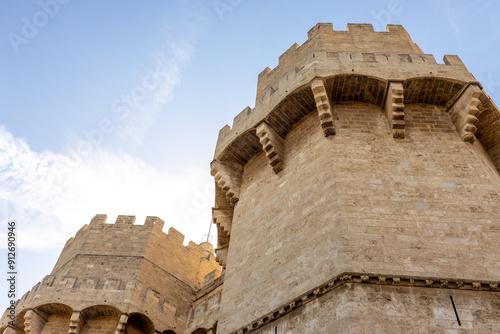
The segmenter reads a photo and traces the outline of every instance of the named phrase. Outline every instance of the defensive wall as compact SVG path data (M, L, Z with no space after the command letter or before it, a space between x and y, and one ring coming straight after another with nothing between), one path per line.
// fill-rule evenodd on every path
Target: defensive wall
M96 215L89 224L81 228L74 237L68 240L51 274L47 276L17 302L15 326L5 327L8 318L3 317L2 333L54 333L54 328L59 328L57 332L66 333L92 333L98 327L108 328L101 333L165 333L184 333L189 313L197 292L203 287L205 276L214 278L220 276L220 269L213 254L213 247L208 243L183 245L184 236L171 227L167 234L162 232L164 222L156 217L147 217L144 225L135 225L135 216L119 216L114 224L106 224L106 215Z

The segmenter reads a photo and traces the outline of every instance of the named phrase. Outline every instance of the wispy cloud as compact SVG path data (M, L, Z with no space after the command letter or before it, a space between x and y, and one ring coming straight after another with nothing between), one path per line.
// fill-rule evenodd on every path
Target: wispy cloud
M113 223L118 214L136 215L138 224L142 224L148 215L158 216L165 221L165 231L170 225L186 235L185 242L192 240L198 243L208 231L211 218L211 207L214 202L214 182L210 175L205 160L199 163L207 168L194 165L184 168L182 172L173 172L159 169L134 156L161 115L169 112L168 103L173 99L176 88L181 81L183 70L189 66L194 53L197 39L204 31L207 21L206 5L201 1L182 2L178 22L164 22L159 24L158 42L137 76L137 81L124 89L120 95L110 98L108 107L96 106L100 110L106 110L94 120L88 128L81 128L69 133L62 153L47 150L40 152L33 151L26 139L14 137L6 125L0 124L0 221L5 228L0 228L0 249L6 249L6 221L17 220L17 248L24 254L45 252L59 253L67 239L72 236L97 213L108 214L108 223ZM26 291L36 280L37 275L50 273L50 268L37 267L36 271L27 259L22 259L23 274L18 291ZM217 233L212 227L212 235Z
M177 43L168 45L168 49L155 52L154 66L148 66L142 77L141 83L134 87L128 92L121 97L122 101L127 98L132 103L122 104L128 107L126 114L122 114L120 118L117 122L117 132L120 138L127 147L134 150L141 145L147 134L148 129L152 126L154 121L160 114L165 103L172 100L175 87L180 83L182 69L190 63L194 48L190 42L184 40ZM149 78L150 83L144 81Z
M206 207L187 217L183 212L183 208L192 206L192 199L199 189L204 189L207 184L213 183L207 171L199 167L194 166L179 174L163 172L124 152L112 152L101 149L59 179L56 173L67 157L48 151L40 153L33 152L24 139L14 137L5 126L0 126L0 220L5 222L10 219L17 219L20 233L19 240L20 246L26 249L43 250L54 248L60 249L64 242L97 213L107 213L111 223L118 214L135 214L138 218L138 224L142 224L146 215L156 215L165 220L167 226L174 226L186 235L188 239L199 240L207 228L210 220L210 205L214 198L207 200ZM6 240L4 231L0 231L2 243Z
M131 214L137 216L137 223L142 224L147 215L156 215L166 221L166 226L172 226L185 233L187 240L199 241L208 228L210 221L210 207L213 203L213 182L207 170L198 166L191 166L179 174L157 169L134 156L134 151L141 146L151 127L162 112L168 112L165 104L173 98L175 89L181 80L182 72L190 63L195 50L194 46L202 28L206 23L203 8L187 4L185 9L191 19L180 23L182 27L166 22L159 28L165 38L150 54L149 64L140 72L136 83L110 101L110 107L94 122L96 126L71 133L62 154L51 151L34 152L25 139L15 137L6 126L0 125L0 222L15 218L18 222L20 247L35 250L60 249L62 244L97 213L108 213L108 222L113 222L117 214ZM0 230L0 246L5 246L5 231Z
M137 215L137 224L142 224L147 215L156 215L166 221L166 226L173 226L186 234L186 239L199 241L208 228L210 220L210 207L213 203L212 180L207 170L198 166L192 166L183 172L175 174L160 170L134 157L134 151L141 146L151 127L162 112L169 112L165 105L173 98L175 89L181 80L182 70L190 64L200 23L191 21L184 31L186 35L170 38L151 52L150 64L140 72L136 83L110 102L109 110L94 121L96 126L70 134L62 153L32 151L26 139L14 137L7 127L0 124L0 220L16 219L20 230L19 243L22 248L35 250L60 249L62 244L97 213L108 213L108 222L113 222L117 214ZM5 246L5 231L0 231L0 245Z
M151 64L144 67L138 76L136 82L110 101L109 107L100 117L95 119L92 125L77 131L73 131L68 134L68 143L63 151L68 158L65 162L70 167L78 164L102 146L108 146L112 143L128 152L132 152L142 145L150 128L162 112L166 113L170 112L164 105L173 98L174 90L180 81L183 68L189 65L194 49L192 42L186 39L177 41L155 51Z

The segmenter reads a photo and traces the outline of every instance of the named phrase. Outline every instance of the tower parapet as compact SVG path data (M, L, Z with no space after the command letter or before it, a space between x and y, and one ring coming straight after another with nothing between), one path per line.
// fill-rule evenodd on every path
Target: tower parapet
M331 97L334 103L348 92L359 87L358 95L367 94L378 94L378 91L370 91L370 78L375 78L382 92L380 99L384 98L387 82L396 81L403 82L419 77L438 82L442 80L464 84L475 80L457 55L444 55L444 64L438 64L432 55L423 53L417 45L413 43L409 35L402 26L388 24L386 32L374 32L371 24L348 24L346 31L334 31L331 23L319 23L308 32L308 39L300 46L296 43L279 57L279 64L273 69L267 68L259 74L256 101L254 110L248 107L235 117L232 128L224 127L220 132L215 152L215 159L239 136L248 131L267 118L273 109L279 107L280 102L288 96L293 95L296 103L314 107L314 98L310 92L299 92L305 85L310 91L310 84L314 78L352 77L342 91ZM357 82L367 80L367 83ZM363 99L362 95L357 99Z

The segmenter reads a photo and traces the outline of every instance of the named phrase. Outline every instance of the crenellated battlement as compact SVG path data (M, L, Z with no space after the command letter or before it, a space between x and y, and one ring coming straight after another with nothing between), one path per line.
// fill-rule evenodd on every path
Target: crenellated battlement
M111 257L115 256L144 257L163 267L167 267L174 271L179 270L170 263L179 261L179 266L183 262L191 263L202 258L211 263L215 263L213 257L207 256L206 247L190 241L187 246L184 246L184 235L172 227L169 228L168 233L163 232L164 221L154 216L147 216L144 225L135 225L136 217L129 215L119 215L114 224L106 224L107 216L99 213L91 221L89 225L85 225L71 238L67 242L53 270L52 275L65 270L70 261L74 261L79 256L91 256ZM180 271L178 275L196 286L201 286L203 278L189 273L181 274ZM177 260L173 261L167 259L169 254L176 254ZM129 241L124 244L124 239Z
M464 83L475 81L458 56L445 55L442 63L438 63L433 55L423 53L401 25L388 25L385 32L375 32L371 24L348 24L345 31L335 31L331 23L319 23L308 32L308 39L301 45L295 43L279 57L278 65L274 69L266 68L258 75L258 81L255 108L247 107L234 118L232 127L226 125L219 133L214 159L218 159L230 143L268 118L270 113L292 94L310 85L316 77L326 78L356 75L367 77L375 77L385 82L397 81L401 82L421 77L452 80ZM307 104L307 101L295 98L297 103Z
M123 224L134 225L136 221L136 217L132 215L118 215L116 219L114 224ZM164 222L160 218L153 216L147 216L144 225L135 225L138 226L150 227L158 224L158 227L163 228ZM89 226L93 227L101 225L106 224L107 218L107 214L97 214L90 222ZM112 225L111 223L106 225Z
M345 31L335 31L331 23L319 23L307 32L308 39L300 46L295 43L279 57L279 63L273 70L266 68L259 76L257 95L258 96L266 89L272 88L277 89L272 84L276 85L283 75L293 70L297 72L306 65L309 61L317 61L316 56L316 52L328 52L330 59L340 59L333 53L342 52L346 52L356 60L374 61L374 53L396 55L423 54L419 47L412 41L409 35L403 27L399 25L388 25L385 32L375 32L371 24L348 24Z
M136 220L135 216L125 215L119 215L114 224L107 224L107 215L103 214L98 214L91 219L90 223L83 226L75 235L67 241L63 250L53 270L53 274L57 272L78 254L92 254L108 256L115 255L144 256L148 241L154 233L164 234L162 231L164 223L160 218L152 216L148 216L145 221L144 225L135 225ZM180 233L171 228L167 237L173 240L180 240L181 248L184 236L178 237ZM133 242L127 244L120 241L123 237ZM174 244L179 244L179 242L174 242Z
M135 225L136 217L132 215L118 215L114 223L112 224L106 223L107 219L107 215L103 214L98 214L92 218L89 224L86 224L76 233L74 237L69 238L65 245L65 249L70 245L88 237L88 235L96 232L100 232L104 229L108 230L111 233L121 233L118 231L130 231L131 233L140 232L151 233L153 228L157 231L161 231L164 226L164 221L155 216L147 216L143 225ZM170 227L168 234L172 239L181 239L181 245L185 236L181 234L181 233Z

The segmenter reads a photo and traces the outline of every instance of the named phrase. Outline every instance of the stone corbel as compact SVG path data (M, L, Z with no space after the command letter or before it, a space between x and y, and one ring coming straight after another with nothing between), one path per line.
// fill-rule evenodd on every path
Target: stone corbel
M3 332L3 334L23 334L26 333L22 330L12 325L8 325Z
M333 112L333 108L329 98L322 78L315 78L311 83L311 88L313 93L317 108L321 126L323 130L325 137L327 137L331 135L335 135L334 121Z
M211 164L211 175L214 176L217 186L223 191L225 195L232 204L236 203L239 199L240 189L242 178L243 166L239 164L220 161L214 160Z
M126 325L129 317L129 315L125 313L122 313L117 324L116 331L115 329L115 334L120 334L125 332Z
M80 334L85 323L80 311L73 311L70 320L69 325L69 329L68 333L71 334Z
M47 321L47 316L43 315L36 311L32 309L30 309L25 313L24 318L24 332L28 334L37 334L41 333Z
M225 245L221 247L215 249L216 259L217 262L224 268L226 268L227 263L228 245Z
M385 109L389 124L390 128L392 131L393 138L405 138L404 104L403 87L402 82L389 82L387 96L385 105Z
M233 216L233 211L235 211L231 208L212 208L212 216L214 224L215 224L225 232L226 232L228 236L230 236Z
M481 87L475 83L469 85L451 107L449 110L450 117L461 139L466 142L474 143L475 139L474 133L478 130L474 124L478 121L477 117L479 113L478 106L480 102L479 98L481 94Z
M268 123L262 121L256 128L256 133L259 138L271 166L276 174L280 172L283 168L284 145L284 141L282 137L275 132Z

